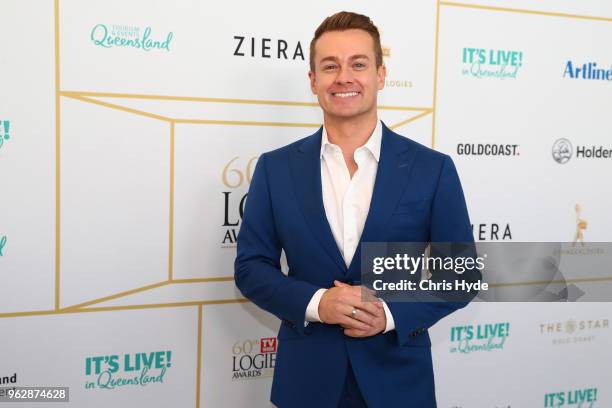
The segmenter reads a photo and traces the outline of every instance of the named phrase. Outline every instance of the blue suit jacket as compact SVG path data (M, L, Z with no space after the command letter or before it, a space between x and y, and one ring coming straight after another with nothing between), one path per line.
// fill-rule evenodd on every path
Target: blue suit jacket
M436 406L430 340L427 329L444 316L463 306L467 302L407 303L388 303L396 325L396 330L366 338L352 338L344 335L341 326L313 322L304 327L306 307L317 289L332 287L334 279L355 284L360 280L360 247L347 268L334 239L324 211L320 170L320 152L322 127L316 133L277 150L261 155L254 171L237 243L238 249L235 264L235 281L244 296L282 320L278 336L278 345L271 399L280 408L336 408L344 383L349 358L364 398L370 407L432 408ZM474 242L464 197L457 173L450 157L396 134L383 124L383 130L380 159L370 208L360 242ZM280 271L281 249L285 250L289 268L288 277Z

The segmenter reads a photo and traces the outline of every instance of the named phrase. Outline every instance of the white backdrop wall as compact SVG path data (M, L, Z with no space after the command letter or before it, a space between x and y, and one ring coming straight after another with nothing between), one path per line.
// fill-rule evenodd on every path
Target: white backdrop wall
M74 0L1 1L0 10L0 386L69 386L72 407L267 407L275 356L278 320L243 299L233 284L233 260L241 210L258 155L310 134L321 124L322 116L307 83L308 44L321 19L342 9L366 13L380 27L389 76L379 99L379 117L401 134L453 156L462 180L477 241L572 241L580 231L587 242L609 241L612 237L610 158L587 157L591 148L612 149L612 3L603 0L575 1L477 0L478 4L429 0L376 3L372 1L250 2ZM473 304L439 322L431 331L438 405L445 408L612 407L610 303L553 304ZM489 145L502 146L502 154L472 154ZM496 335L478 336L494 326Z

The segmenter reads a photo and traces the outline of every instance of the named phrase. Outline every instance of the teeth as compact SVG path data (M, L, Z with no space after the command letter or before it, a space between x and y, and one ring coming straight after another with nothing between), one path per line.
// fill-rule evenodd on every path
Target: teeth
M358 94L358 92L348 92L344 93L336 93L333 95L344 98L347 97L357 96Z

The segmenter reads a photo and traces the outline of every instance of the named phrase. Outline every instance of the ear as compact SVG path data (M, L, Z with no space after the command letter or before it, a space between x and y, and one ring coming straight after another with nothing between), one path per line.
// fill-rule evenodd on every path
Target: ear
M377 72L378 90L382 90L383 89L385 85L385 81L387 73L386 67L383 63L381 66L377 68Z
M317 94L316 89L316 76L314 72L309 70L308 75L310 81L310 85L311 91L315 96Z

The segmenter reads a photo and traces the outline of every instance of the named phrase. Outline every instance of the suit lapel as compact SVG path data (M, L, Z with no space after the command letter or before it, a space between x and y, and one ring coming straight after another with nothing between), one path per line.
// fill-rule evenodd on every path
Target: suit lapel
M379 242L385 240L385 227L392 213L403 193L407 185L406 181L408 178L413 166L416 150L409 145L403 137L394 133L383 124L383 131L379 163L369 210L359 244L349 267L348 274L355 279L362 273L359 269L361 254L361 242Z
M290 163L291 173L298 201L301 207L307 223L313 233L319 241L324 249L342 271L346 271L346 265L340 253L325 214L322 195L320 152L322 132L322 126L317 132L308 138L296 149L292 150Z

